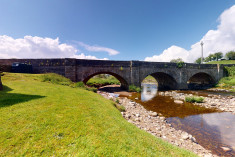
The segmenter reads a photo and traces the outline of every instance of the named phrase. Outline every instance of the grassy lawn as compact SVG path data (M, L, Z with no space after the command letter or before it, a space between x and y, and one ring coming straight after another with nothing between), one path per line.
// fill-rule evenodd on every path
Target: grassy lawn
M219 61L212 61L205 64L235 64L235 60L223 60Z
M78 88L73 88L64 83L66 85L61 85L54 83L42 82L43 75L18 74L7 73L1 78L5 89L0 92L0 156L149 156L195 156L194 154L169 144L139 129L125 120L114 106L112 102L93 92Z

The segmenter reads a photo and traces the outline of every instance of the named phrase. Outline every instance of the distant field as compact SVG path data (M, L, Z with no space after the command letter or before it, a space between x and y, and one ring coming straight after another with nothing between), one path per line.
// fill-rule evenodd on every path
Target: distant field
M96 93L79 88L75 88L70 80L60 77L55 74L42 75L5 73L2 79L4 86L4 90L0 92L0 156L120 156L124 157L139 156L143 157L158 156L196 156L196 155L165 142L138 128L125 120L120 113L115 107L113 102L104 98Z
M212 61L205 64L235 64L235 60L224 60L220 61Z
M108 76L102 75L98 75L93 77L86 83L86 85L91 86L98 87L108 85L112 85L114 84L119 85L120 83L120 81L113 76L111 75L106 75Z

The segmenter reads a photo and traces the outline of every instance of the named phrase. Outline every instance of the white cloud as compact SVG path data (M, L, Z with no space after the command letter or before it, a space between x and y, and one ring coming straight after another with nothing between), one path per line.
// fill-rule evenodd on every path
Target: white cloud
M86 56L84 53L78 54L79 50L72 46L64 43L61 44L59 41L59 38L54 39L50 38L44 38L35 36L35 37L30 36L26 36L23 38L15 39L9 36L3 35L4 36L0 36L0 58L69 58L90 59L98 59L94 56ZM106 59L108 58L103 58Z
M94 52L108 52L109 55L112 56L110 55L115 55L119 54L119 52L113 49L99 46L91 46L86 44L82 42L79 42L78 44L86 49L86 50Z
M172 59L182 58L185 61L188 57L189 54L188 51L180 47L174 45L172 46L167 49L163 51L163 53L157 56L158 55L155 55L151 57L147 57L146 56L145 61L156 61L167 62L171 60Z
M145 61L160 61L158 62L170 61L171 59L182 58L184 61L189 62L194 62L197 58L201 56L201 50L200 41L204 41L204 57L208 56L210 53L221 52L225 53L231 50L235 50L235 5L230 8L224 11L220 16L218 20L219 24L216 30L210 30L203 36L201 40L196 43L192 45L190 50L186 50L177 46L172 46L169 48L163 51L163 53L159 55L155 55L151 57L147 57L146 56Z

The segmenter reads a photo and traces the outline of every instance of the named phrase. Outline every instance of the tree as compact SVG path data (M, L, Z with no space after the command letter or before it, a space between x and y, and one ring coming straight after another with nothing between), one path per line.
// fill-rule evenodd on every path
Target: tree
M185 62L181 59L183 58L179 58L177 59L172 59L170 62L174 63Z
M226 53L226 58L229 60L235 60L235 51L228 51L230 52Z
M214 54L216 58L217 61L222 58L223 58L223 53L222 52L218 52Z
M196 62L194 63L201 64L201 57L200 57L194 61Z

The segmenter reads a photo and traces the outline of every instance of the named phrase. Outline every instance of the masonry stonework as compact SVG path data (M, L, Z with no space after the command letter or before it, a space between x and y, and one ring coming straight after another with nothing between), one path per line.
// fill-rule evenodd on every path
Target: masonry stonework
M56 73L64 76L70 79L75 82L82 81L85 83L92 77L98 74L109 74L115 76L121 83L122 87L127 88L132 84L137 86L141 86L141 82L149 75L152 75L158 82L159 89L188 89L188 82L198 82L196 81L215 83L219 81L224 75L224 65L206 64L191 64L185 63L180 69L176 63L160 62L129 61L122 61L100 60L88 60L78 59L66 58L64 59L0 59L0 65L4 66L3 71L9 71L12 63L17 62L23 63L32 64L33 68L33 73Z

